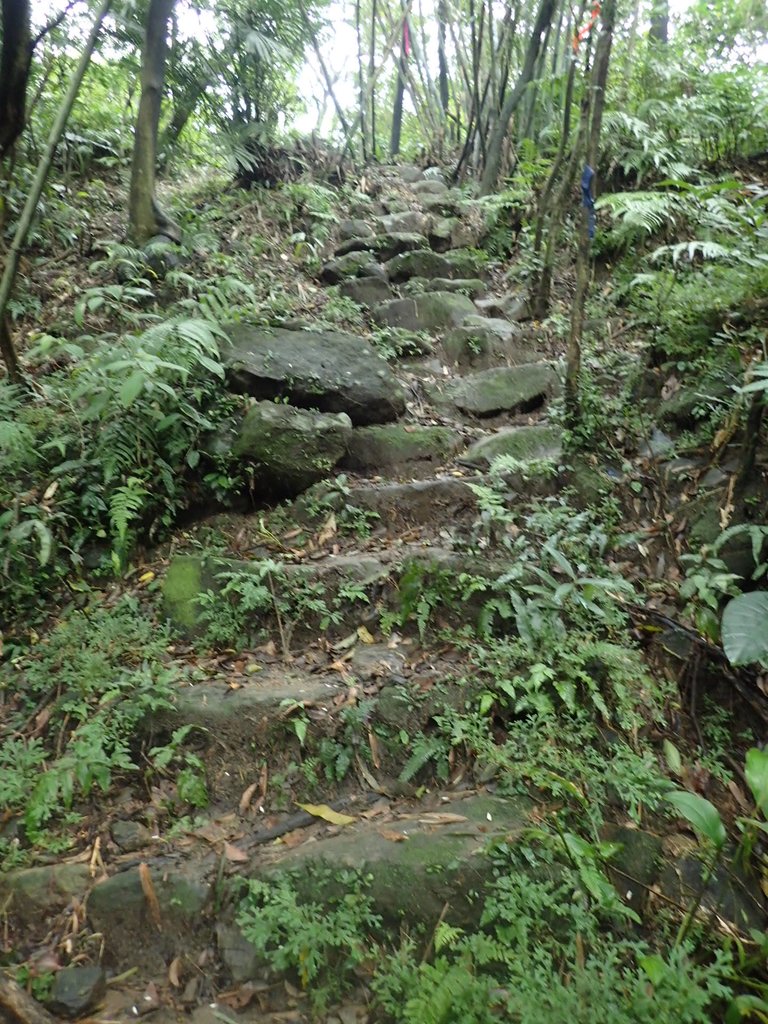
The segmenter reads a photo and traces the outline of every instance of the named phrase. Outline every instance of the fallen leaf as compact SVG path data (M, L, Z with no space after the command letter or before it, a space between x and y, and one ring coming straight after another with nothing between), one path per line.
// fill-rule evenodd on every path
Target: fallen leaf
M259 784L258 781L248 786L241 796L238 807L239 812L241 815L245 813L250 806L253 797L258 788Z
M138 580L139 584L145 585L153 581L156 575L154 571L149 570L144 573L140 576Z
M441 825L466 822L468 819L464 816L452 813L439 813L427 813L418 817L419 822L427 824L437 824Z
M172 961L169 967L168 974L169 983L176 988L180 988L182 983L181 978L181 973L183 965L182 958L177 956Z
M335 811L327 805L323 804L316 805L312 804L297 803L297 806L314 816L336 825L346 825L354 823L356 819L348 815Z
M375 768L380 769L381 767L381 762L379 750L379 744L377 736L370 728L368 731L368 737L369 747L371 754L372 762Z
M306 829L296 829L283 835L280 839L280 843L290 849L299 845L305 841L306 835Z
M224 853L227 860L233 863L243 863L249 861L249 855L244 851L229 842L225 842L224 847Z
M144 896L148 906L150 916L157 929L161 931L161 915L159 903L152 880L150 870L146 863L142 862L139 866L139 874L141 886Z
M321 545L325 544L335 536L337 532L337 522L335 513L331 512L317 536L317 543Z
M379 834L381 837L393 842L404 842L409 838L406 834L394 830L386 829L380 829Z
M364 644L375 644L375 639L367 628L363 624L357 628L356 634Z

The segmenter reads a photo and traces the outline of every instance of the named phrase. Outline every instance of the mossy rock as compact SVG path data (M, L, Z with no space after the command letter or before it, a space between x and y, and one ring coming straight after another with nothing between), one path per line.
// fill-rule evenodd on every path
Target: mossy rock
M431 398L438 403L450 403L460 411L477 416L490 416L502 412L527 411L540 405L559 390L559 377L550 363L533 363L512 367L496 367L480 371L451 382L444 387L436 386L430 390Z
M386 264L386 269L389 280L395 283L401 283L415 277L423 279L442 278L452 279L461 275L457 274L454 263L446 256L438 254L427 248L424 248L396 256Z
M414 463L426 462L437 463L445 461L461 447L462 442L453 429L439 426L409 426L404 423L356 428L348 440L347 454L342 461L342 466L355 470L388 470Z
M335 872L345 868L353 868L371 877L370 895L375 909L388 924L412 926L433 926L449 903L448 921L461 926L477 925L481 911L483 890L493 877L493 863L484 852L491 839L503 837L506 843L515 843L529 824L530 802L524 798L501 798L489 795L479 795L441 805L432 822L428 813L419 814L415 819L388 823L388 832L406 837L399 843L381 834L379 827L364 822L351 826L340 835L288 851L276 864L259 870L256 877L268 878L289 870L299 893L305 883L307 896L312 897L313 869L325 864Z
M445 292L428 292L415 298L405 298L384 303L376 307L373 313L374 319L383 326L396 327L413 331L431 331L459 326L467 316L475 311L474 303L464 295Z
M496 458L503 455L512 457L522 462L547 459L559 462L562 457L562 433L559 427L543 424L506 428L473 444L463 456L462 461L474 465L488 465Z
M284 496L294 496L329 475L344 455L352 429L351 419L344 413L332 414L311 412L272 402L258 402L249 409L242 422L232 449L232 456L252 467L256 479L269 493Z

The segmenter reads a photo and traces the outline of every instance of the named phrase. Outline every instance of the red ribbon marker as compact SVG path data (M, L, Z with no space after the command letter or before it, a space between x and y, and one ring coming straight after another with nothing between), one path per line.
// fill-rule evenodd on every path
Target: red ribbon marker
M575 33L573 41L573 49L575 53L578 49L580 42L588 36L600 16L601 10L601 5L600 0L596 0L588 22L579 30Z

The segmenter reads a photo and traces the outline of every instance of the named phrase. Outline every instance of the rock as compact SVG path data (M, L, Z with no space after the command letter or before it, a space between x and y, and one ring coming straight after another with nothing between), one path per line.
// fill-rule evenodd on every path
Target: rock
M339 226L339 233L341 238L346 240L356 238L365 238L373 235L373 230L367 222L361 219L348 219L341 222Z
M368 342L356 336L335 332L268 330L243 324L231 325L227 330L233 346L227 357L227 377L230 388L258 399L286 397L294 404L327 412L345 412L356 425L396 420L405 410L405 393L386 362Z
M463 295L444 292L428 292L416 298L405 298L384 303L376 307L373 312L373 317L376 322L384 326L397 327L414 331L427 331L458 326L474 308L472 301Z
M352 218L358 219L369 216L374 210L374 202L370 196L364 193L358 192L354 192L350 200L349 209Z
M407 212L411 207L399 195L388 195L382 198L381 205L385 212L389 214Z
M355 470L389 470L412 463L427 462L443 462L463 445L452 428L438 426L428 427L392 424L379 426L361 427L353 430L348 442L347 454L342 461L343 467Z
M448 401L461 411L479 416L490 416L502 412L527 411L539 405L548 397L557 391L559 384L558 375L549 363L533 363L512 367L497 367L477 372L443 386L436 386L430 393L435 401Z
M446 521L454 522L463 514L475 515L477 497L468 484L482 482L480 477L464 479L445 478L411 481L407 483L390 483L358 487L354 493L354 503L360 507L376 512L386 524L419 524Z
M106 994L106 975L104 970L97 966L75 966L65 968L57 972L54 977L50 998L47 1003L48 1008L55 1014L69 1018L76 1018L82 1016L103 999Z
M662 856L662 840L657 836L650 833L609 823L602 831L601 838L606 841L619 844L620 848L609 861L608 868L609 875L621 897L636 913L642 917L651 887L658 881Z
M253 946L246 940L241 931L236 925L223 922L218 922L216 926L217 946L221 960L228 972L229 977L234 984L239 985L249 980L256 979L265 962L263 956L257 953Z
M102 935L108 957L118 962L136 964L156 969L159 954L170 953L170 960L185 948L192 950L200 939L200 925L206 905L213 894L216 870L214 861L200 861L186 865L166 864L150 873L157 898L162 929L158 932L144 892L139 867L129 868L106 878L94 885L88 897L87 907L89 924Z
M638 449L638 453L641 457L648 458L654 458L668 453L674 449L674 441L666 434L654 426L648 439L641 444Z
M371 276L386 276L383 270L373 259L370 252L361 251L359 252L351 252L344 256L335 258L325 263L320 272L319 277L324 283L334 285L351 278Z
M509 321L517 322L530 319L530 313L527 296L516 292L511 292L499 297L492 297L477 302L478 307L486 316L503 318Z
M111 832L114 842L122 852L132 852L141 849L151 841L151 832L147 827L138 822L129 820L125 821L114 821L111 827Z
M440 217L434 221L428 233L430 245L436 252L442 253L452 248L452 240L454 231L460 223L459 219L455 217Z
M421 206L424 211L448 217L455 217L459 215L461 207L464 201L464 197L460 191L455 188L440 194L426 195L422 194L420 197Z
M521 340L513 336L502 340L495 331L483 325L466 326L466 321L464 326L452 330L443 337L441 344L449 364L456 364L460 368L473 367L478 369L504 365L513 366L534 362L536 357L534 352Z
M720 868L706 886L701 902L700 914L705 917L712 912L735 926L740 932L747 933L752 929L765 929L764 896L760 887L759 874L747 875L732 864L726 869ZM702 874L703 869L701 861L695 852L667 860L658 883L661 893L679 905L688 907L701 890Z
M413 193L419 196L431 195L444 197L448 191L448 187L444 182L434 179L427 179L415 182L412 186Z
M317 413L267 401L255 403L247 412L240 426L231 453L253 468L255 478L269 493L292 496L305 490L314 483L328 476L344 455L352 429L351 419L344 413Z
M450 250L445 256L452 266L452 273L446 276L454 278L465 278L482 277L487 261L487 256L480 250L462 248Z
M382 836L380 827L373 823L360 822L347 828L342 835L297 847L282 854L276 866L255 867L261 877L270 878L281 871L290 870L298 890L312 885L312 865L329 864L335 872L348 866L371 877L370 895L375 909L391 926L404 922L409 929L422 924L434 927L434 921L444 915L446 900L450 906L446 919L451 924L462 926L477 925L483 902L476 896L493 877L493 861L484 852L489 841L498 835L506 843L516 843L528 826L530 806L526 798L479 795L451 801L440 806L437 823L415 820L389 822L387 831L400 833L407 837L402 843ZM303 866L308 871L304 881L299 871Z
M464 326L470 328L474 328L488 332L492 332L501 341L506 342L520 335L521 329L514 324L504 319L481 316L475 314L465 319ZM483 300L479 300L475 304L477 307Z
M362 277L343 282L339 287L340 294L367 308L371 308L394 297L394 293L386 281L379 277Z
M422 211L412 210L408 210L401 212L382 216L377 219L382 231L387 233L412 232L425 236L427 230L429 218Z
M424 177L424 173L422 169L414 165L397 165L396 169L399 176L404 183L411 184L421 181Z
M427 247L427 237L414 232L397 231L374 235L367 238L350 239L339 246L335 254L336 258L358 251L366 250L375 253L379 260L384 262L399 254Z
M429 279L439 277L450 279L460 276L455 271L454 265L449 258L436 253L429 249L417 250L395 257L387 263L386 268L389 279L394 283L402 282L414 277Z
M426 291L458 292L474 298L483 294L486 288L485 283L479 279L456 279L440 278L428 279L415 277L406 282L405 290L409 293L412 289L415 294L420 294Z
M10 915L31 922L37 928L48 915L57 913L65 908L73 898L83 899L89 887L89 870L87 864L63 864L41 866L10 871L0 874L0 903L7 908Z
M173 269L179 266L180 260L178 247L174 240L163 234L154 236L145 244L144 249L148 265L158 277L163 278L169 269Z
M507 455L522 461L545 459L559 461L562 457L562 437L560 429L551 425L538 424L536 425L506 428L473 444L462 457L461 461L470 465L490 465L493 459L501 455Z

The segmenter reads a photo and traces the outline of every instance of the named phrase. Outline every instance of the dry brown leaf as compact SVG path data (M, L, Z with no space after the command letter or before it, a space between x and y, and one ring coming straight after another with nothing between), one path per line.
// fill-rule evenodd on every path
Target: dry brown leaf
M241 796L238 807L239 812L241 815L245 814L251 804L253 797L259 786L259 781L253 783L246 788Z
M224 847L224 854L227 860L233 863L243 863L249 861L249 855L244 851L229 842L225 842Z
M280 839L281 844L289 848L293 848L304 842L306 837L306 829L296 829L283 835Z
M409 837L404 833L389 829L379 829L378 832L381 837L393 842L406 842Z
M337 534L337 522L335 513L331 512L317 536L317 543L321 545L325 544Z
M183 963L182 958L178 956L174 958L169 966L168 975L169 983L176 988L180 988L182 983L181 978Z
M376 643L375 639L366 626L360 625L356 631L357 635L364 644L371 645Z
M145 899L147 903L150 917L158 930L162 930L160 906L152 880L149 866L143 861L139 866L139 874L141 886Z
M375 768L380 769L381 765L379 742L375 733L369 729L368 732L368 737L369 747L371 754L372 762Z

